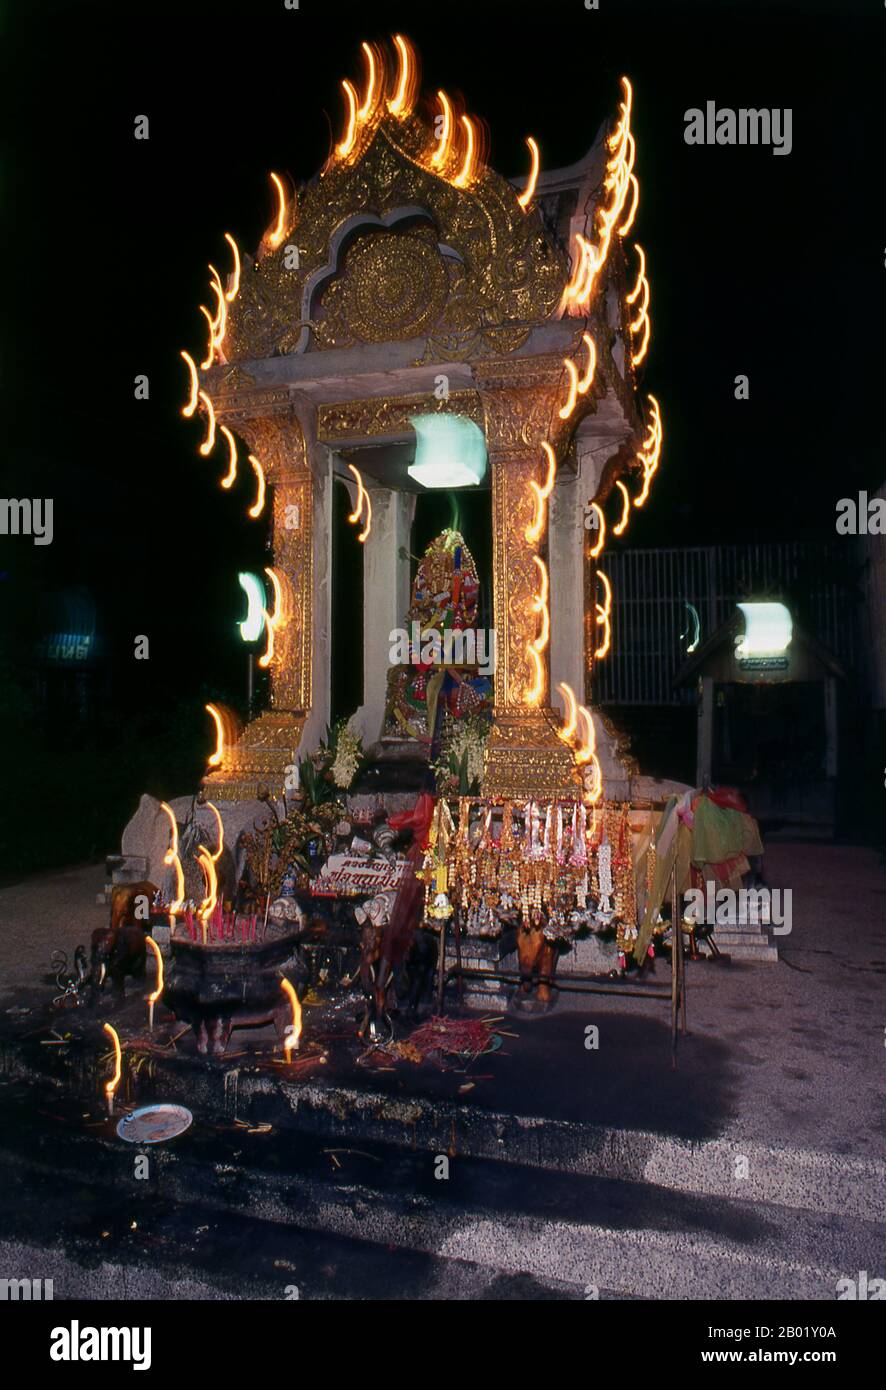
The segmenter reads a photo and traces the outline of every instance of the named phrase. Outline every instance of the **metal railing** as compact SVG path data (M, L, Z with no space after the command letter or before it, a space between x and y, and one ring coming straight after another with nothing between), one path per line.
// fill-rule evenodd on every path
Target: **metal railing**
M669 705L688 703L695 697L690 689L676 689L673 682L696 638L701 645L735 612L736 603L750 599L779 599L788 605L796 622L849 669L856 656L856 610L861 598L857 562L853 547L828 542L809 542L631 550L608 554L602 564L612 585L612 643L608 656L594 665L593 700L602 704Z

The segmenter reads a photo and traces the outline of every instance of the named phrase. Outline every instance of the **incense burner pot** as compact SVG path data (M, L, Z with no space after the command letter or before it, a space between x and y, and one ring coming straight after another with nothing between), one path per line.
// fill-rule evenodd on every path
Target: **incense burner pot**
M290 1018L290 1005L280 983L282 977L290 978L298 989L303 986L307 971L297 952L298 933L290 933L261 943L219 942L205 944L185 939L173 938L171 944L172 960L163 994L163 1003L182 1021L193 1027L199 1053L224 1054L232 1031L236 1027L260 1027L273 1024L280 1039Z

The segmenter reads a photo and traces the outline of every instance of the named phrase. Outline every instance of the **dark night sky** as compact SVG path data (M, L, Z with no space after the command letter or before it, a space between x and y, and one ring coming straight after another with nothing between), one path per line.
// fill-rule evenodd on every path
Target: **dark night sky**
M270 218L269 169L304 179L319 169L341 120L340 78L360 75L359 43L401 29L420 46L426 89L459 90L491 129L491 161L506 175L525 170L525 135L535 135L547 167L578 160L616 105L622 71L634 82L641 204L635 233L648 252L653 336L644 385L662 400L666 433L662 467L646 512L631 525L634 545L830 537L836 500L850 489L882 482L883 415L879 396L885 235L880 206L883 4L646 4L609 0L590 13L580 0L541 3L345 4L306 0L295 13L276 0L236 5L180 0L174 5L29 4L5 20L6 82L15 102L5 163L12 224L6 279L4 495L54 496L56 539L50 548L3 541L3 607L27 626L40 591L72 582L90 585L119 664L118 697L149 702L172 683L183 692L234 688L244 656L233 624L241 609L236 570L261 563L262 537L243 518L248 491L224 495L216 485L217 465L197 458L198 427L177 415L185 387L178 349L202 350L207 260L226 268L225 230L252 249ZM777 158L766 148L687 147L683 112L710 99L725 107L793 107L793 152ZM150 634L153 659L133 670L132 637ZM152 122L149 142L132 140L133 117L144 112ZM133 377L150 375L150 402L134 402ZM734 401L734 376L750 376L750 401Z

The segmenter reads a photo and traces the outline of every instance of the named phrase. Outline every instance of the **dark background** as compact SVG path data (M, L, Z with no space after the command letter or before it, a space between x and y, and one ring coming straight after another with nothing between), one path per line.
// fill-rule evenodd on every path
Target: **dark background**
M172 796L197 785L210 739L204 700L219 699L245 711L246 655L235 626L243 610L236 572L264 564L265 525L245 520L250 481L226 494L217 487L218 461L197 456L201 425L178 415L187 386L179 348L201 353L208 260L227 272L226 230L252 250L272 216L269 169L303 180L318 171L341 124L340 78L362 75L359 42L402 30L419 46L425 90L460 90L491 131L490 161L507 176L526 170L525 136L535 135L548 168L579 160L617 104L622 72L634 83L640 209L635 231L648 254L653 335L643 386L661 399L665 424L664 459L646 510L632 521L633 545L833 538L836 499L883 482L882 344L885 232L881 216L883 7L881 3L655 4L602 0L599 12L576 0L527 5L478 3L348 5L310 0L291 12L278 0L231 5L183 0L173 5L22 3L3 18L4 87L13 100L3 161L6 244L1 495L55 498L54 543L38 548L25 538L0 538L0 708L4 794L0 802L0 874L112 851L141 790ZM45 627L48 595L81 584L94 596L101 644L100 697L84 724L36 702L34 643ZM712 99L720 106L793 108L793 151L784 158L764 148L686 146L684 111ZM149 375L150 400L135 402L133 378ZM737 373L750 376L750 401L733 398ZM133 120L149 115L150 140L133 140ZM150 661L132 658L139 633L150 638Z

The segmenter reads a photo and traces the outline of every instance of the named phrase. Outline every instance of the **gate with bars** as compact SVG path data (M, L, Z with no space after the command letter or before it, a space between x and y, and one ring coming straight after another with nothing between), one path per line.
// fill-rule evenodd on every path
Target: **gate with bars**
M847 671L852 670L857 650L856 616L862 596L859 560L854 548L833 541L628 550L607 554L603 566L612 586L612 643L607 657L594 665L592 699L605 705L683 705L695 699L692 689L676 689L674 679L687 656L735 613L736 603L748 600L778 600L786 603L796 623L835 655Z

